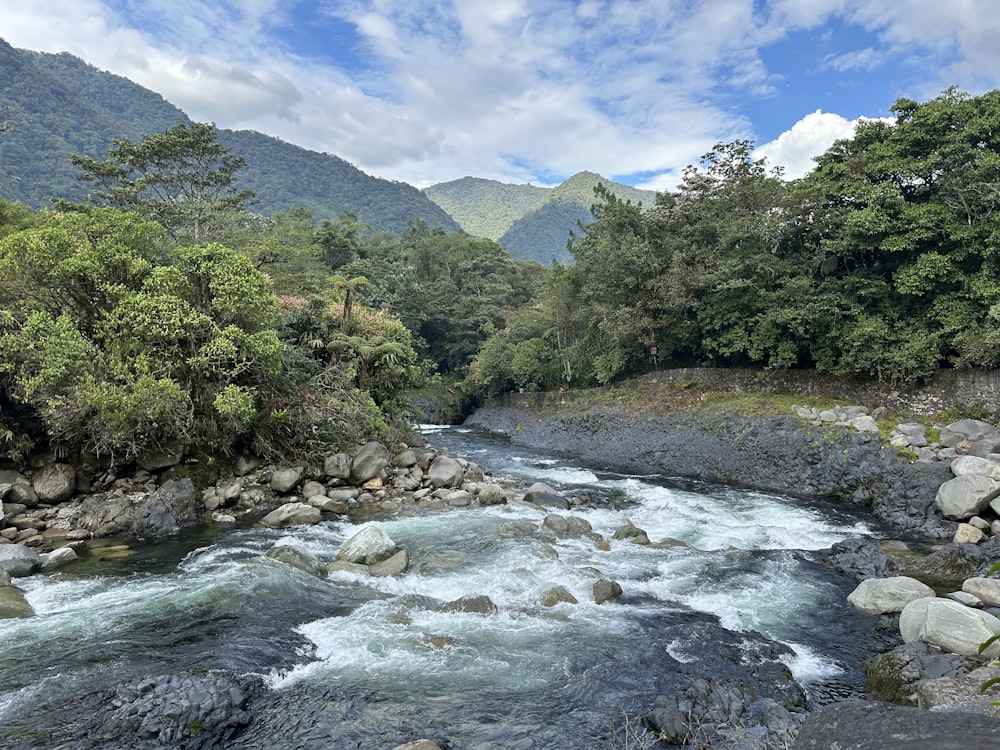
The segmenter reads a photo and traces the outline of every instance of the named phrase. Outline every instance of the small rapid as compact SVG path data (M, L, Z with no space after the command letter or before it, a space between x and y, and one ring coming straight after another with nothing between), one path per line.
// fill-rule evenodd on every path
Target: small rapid
M234 528L210 534L201 530L168 545L153 545L141 562L125 559L18 580L37 615L30 619L0 621L0 722L25 728L41 720L47 707L145 675L216 669L260 676L270 689L258 719L233 747L302 750L336 747L388 747L423 735L444 739L454 748L573 748L602 745L610 723L647 712L658 694L674 685L678 674L713 677L772 641L814 705L857 694L864 685L858 664L868 652L869 622L844 606L847 583L815 561L815 551L871 530L859 516L774 495L646 477L610 474L521 448L488 434L456 428L426 430L430 445L473 460L495 475L542 482L583 501L568 513L586 520L608 544L602 547L592 535L553 535L540 525L544 514L523 503L330 520L292 529ZM326 562L366 523L375 523L410 555L410 570L397 577L374 578L340 571L321 579L262 555L275 544L297 544ZM441 605L468 596L488 596L499 610L491 616L445 609ZM590 589L601 578L620 582L624 592L617 604L595 604ZM627 522L644 530L654 545L612 539ZM541 594L559 585L578 601L543 607Z

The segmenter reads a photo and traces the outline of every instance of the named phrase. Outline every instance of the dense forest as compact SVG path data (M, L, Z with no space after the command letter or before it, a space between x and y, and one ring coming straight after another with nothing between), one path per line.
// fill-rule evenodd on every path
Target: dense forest
M127 460L152 450L310 455L369 436L387 436L406 419L406 392L441 381L471 400L518 388L550 389L607 383L673 364L809 368L844 376L893 382L919 382L943 367L996 367L1000 354L1000 91L974 97L952 89L927 102L896 101L896 123L868 122L817 158L815 170L801 180L785 181L743 141L720 145L686 170L681 186L644 207L597 186L592 219L571 241L572 266L516 261L498 242L409 220L403 232L380 231L349 211L323 219L302 205L265 217L251 210L257 197L236 179L248 166L209 125L179 123L156 135L120 141L102 159L79 153L70 159L77 178L91 185L88 201L40 210L0 201L0 451L15 459L41 449Z

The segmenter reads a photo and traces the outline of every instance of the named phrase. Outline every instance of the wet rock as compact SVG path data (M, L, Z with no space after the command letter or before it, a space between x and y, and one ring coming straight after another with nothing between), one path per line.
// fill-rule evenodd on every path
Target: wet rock
M442 609L446 612L459 613L465 613L489 616L497 614L499 610L495 603L488 596L482 595L467 595L445 604Z
M376 577L389 577L399 575L406 571L409 565L409 558L406 550L401 550L390 557L382 561L369 566L369 574Z
M539 602L543 607L553 607L560 603L578 604L578 600L563 586L555 586L543 592L540 597Z
M42 559L36 551L22 544L1 544L0 549L0 570L4 571L13 578L30 576L42 568Z
M299 545L277 545L266 551L265 556L317 576L321 576L325 573L324 565L320 559Z
M339 561L362 564L370 566L388 559L398 551L398 546L382 529L372 523L363 527L343 544L337 553L335 559Z
M168 480L149 496L134 506L132 510L132 520L129 531L137 537L159 537L177 535L182 524L193 522L196 517L195 509L196 493L191 479L186 478L179 480Z
M523 498L525 502L540 506L566 510L570 509L570 504L566 499L547 484L540 482L536 482L530 486L525 493Z
M72 548L68 547L60 547L48 553L42 553L40 556L42 560L42 569L46 570L62 566L77 560L78 556Z
M991 547L984 549L983 545L962 544L950 543L924 556L897 558L894 562L894 569L900 574L916 578L932 586L948 589L959 589L965 579L978 575L990 566L994 560Z
M595 604L602 604L608 602L616 602L623 592L621 585L614 581L602 579L595 582L592 587L592 593Z
M34 611L25 597L24 592L12 585L0 585L0 619L14 619L27 618L34 615Z
M271 527L282 528L295 525L319 523L322 519L321 511L317 508L305 503L297 502L291 502L283 505L264 516L260 521L262 525Z
M801 726L792 746L792 750L926 750L966 750L995 747L1000 724L996 719L975 714L923 711L919 709L880 703L858 702L841 702L825 706L809 714Z
M481 505L488 506L503 504L507 504L507 499L503 489L500 485L493 483L488 483L481 486L478 493L478 498Z
M426 739L421 739L396 746L393 750L442 750L438 744Z

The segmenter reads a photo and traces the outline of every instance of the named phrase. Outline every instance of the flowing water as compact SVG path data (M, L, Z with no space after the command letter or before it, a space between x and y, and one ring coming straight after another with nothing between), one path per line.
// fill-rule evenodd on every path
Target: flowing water
M747 647L753 631L790 648L784 658L814 705L859 693L864 683L857 664L872 650L870 622L844 605L850 584L818 565L812 552L871 529L857 516L772 495L645 476L610 475L514 446L502 439L461 428L427 429L429 444L469 458L498 476L545 482L585 502L573 511L607 539L628 520L653 539L677 542L647 547L617 540L604 552L590 538L549 535L538 529L543 514L522 504L334 521L296 529L201 529L171 543L144 547L139 555L80 562L59 572L19 580L37 614L31 619L0 621L0 725L31 726L47 709L126 680L203 668L261 675L272 690L259 720L232 747L294 749L385 747L424 736L446 741L454 748L576 748L605 746L609 723L645 713L678 673L711 676ZM326 561L366 522L375 522L410 554L411 570L396 578L369 578L341 572L323 580L262 556L274 544L297 543ZM488 595L500 610L492 616L442 611L441 604L468 595ZM590 590L599 575L619 582L625 592L617 604L594 605ZM569 590L580 603L542 607L540 594L558 584Z

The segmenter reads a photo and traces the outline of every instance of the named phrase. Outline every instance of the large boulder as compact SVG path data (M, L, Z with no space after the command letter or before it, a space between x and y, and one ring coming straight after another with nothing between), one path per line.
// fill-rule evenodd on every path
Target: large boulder
M428 469L427 476L428 481L434 488L451 487L460 487L464 477L464 468L460 462L448 456L438 455L431 463Z
M12 577L28 577L42 568L42 559L36 551L22 544L1 544L0 549L0 571L4 571Z
M382 443L375 441L371 441L360 448L355 454L351 462L350 479L351 483L359 485L377 476L389 464L391 456L387 447Z
M271 477L270 484L271 489L280 494L289 494L299 483L303 479L304 467L291 467L273 472Z
M306 503L294 502L285 504L264 516L260 521L261 525L277 528L282 528L295 525L319 523L322 519L322 513L320 509Z
M11 619L26 618L34 615L34 610L27 601L22 591L16 587L11 585L0 585L0 619Z
M191 522L196 518L195 504L197 499L192 480L188 477L180 480L168 480L149 496L134 506L130 532L139 538L158 537L176 535L183 524Z
M503 504L507 504L507 499L503 489L500 485L493 483L488 483L483 485L479 488L478 497L480 505L485 506L490 506Z
M834 544L826 555L826 563L835 570L859 581L869 578L887 577L891 575L889 557L879 546L877 542L869 537L851 537Z
M946 598L922 598L911 602L904 607L899 617L899 629L905 643L918 641L935 646L947 652L967 656L978 655L980 645L992 636L1000 633L1000 620L982 611L970 608ZM1000 654L1000 643L995 643L986 653L991 659Z
M1000 607L1000 580L993 578L977 577L973 577L964 581L962 587L962 591L974 595L987 606Z
M963 455L955 458L951 463L951 470L956 477L972 474L985 476L996 480L1000 480L1000 463L981 457L969 455Z
M71 497L76 489L76 471L73 466L63 463L54 463L43 466L32 478L32 486L39 500L48 503L58 503Z
M943 516L948 520L961 521L976 515L989 506L990 502L1000 494L1000 481L980 474L963 474L943 483L939 488L935 500Z
M345 453L338 453L324 458L324 472L326 476L338 479L349 479L351 471L351 457Z
M965 675L976 663L972 658L944 652L926 643L915 641L903 644L869 659L865 665L868 692L879 699L897 704L914 706L918 704L917 686L923 681Z
M540 506L566 510L570 507L568 501L551 487L544 483L540 482L536 482L529 487L523 496L524 501Z
M409 563L409 558L406 550L400 550L390 557L382 561L369 566L369 574L375 577L389 577L399 575L407 570Z
M382 529L372 523L363 527L343 544L336 555L335 560L371 566L389 559L398 551L398 546Z
M874 578L863 580L847 598L848 603L856 609L867 614L875 615L902 611L906 604L920 598L937 596L935 591L929 586L913 578L901 576L880 579Z

